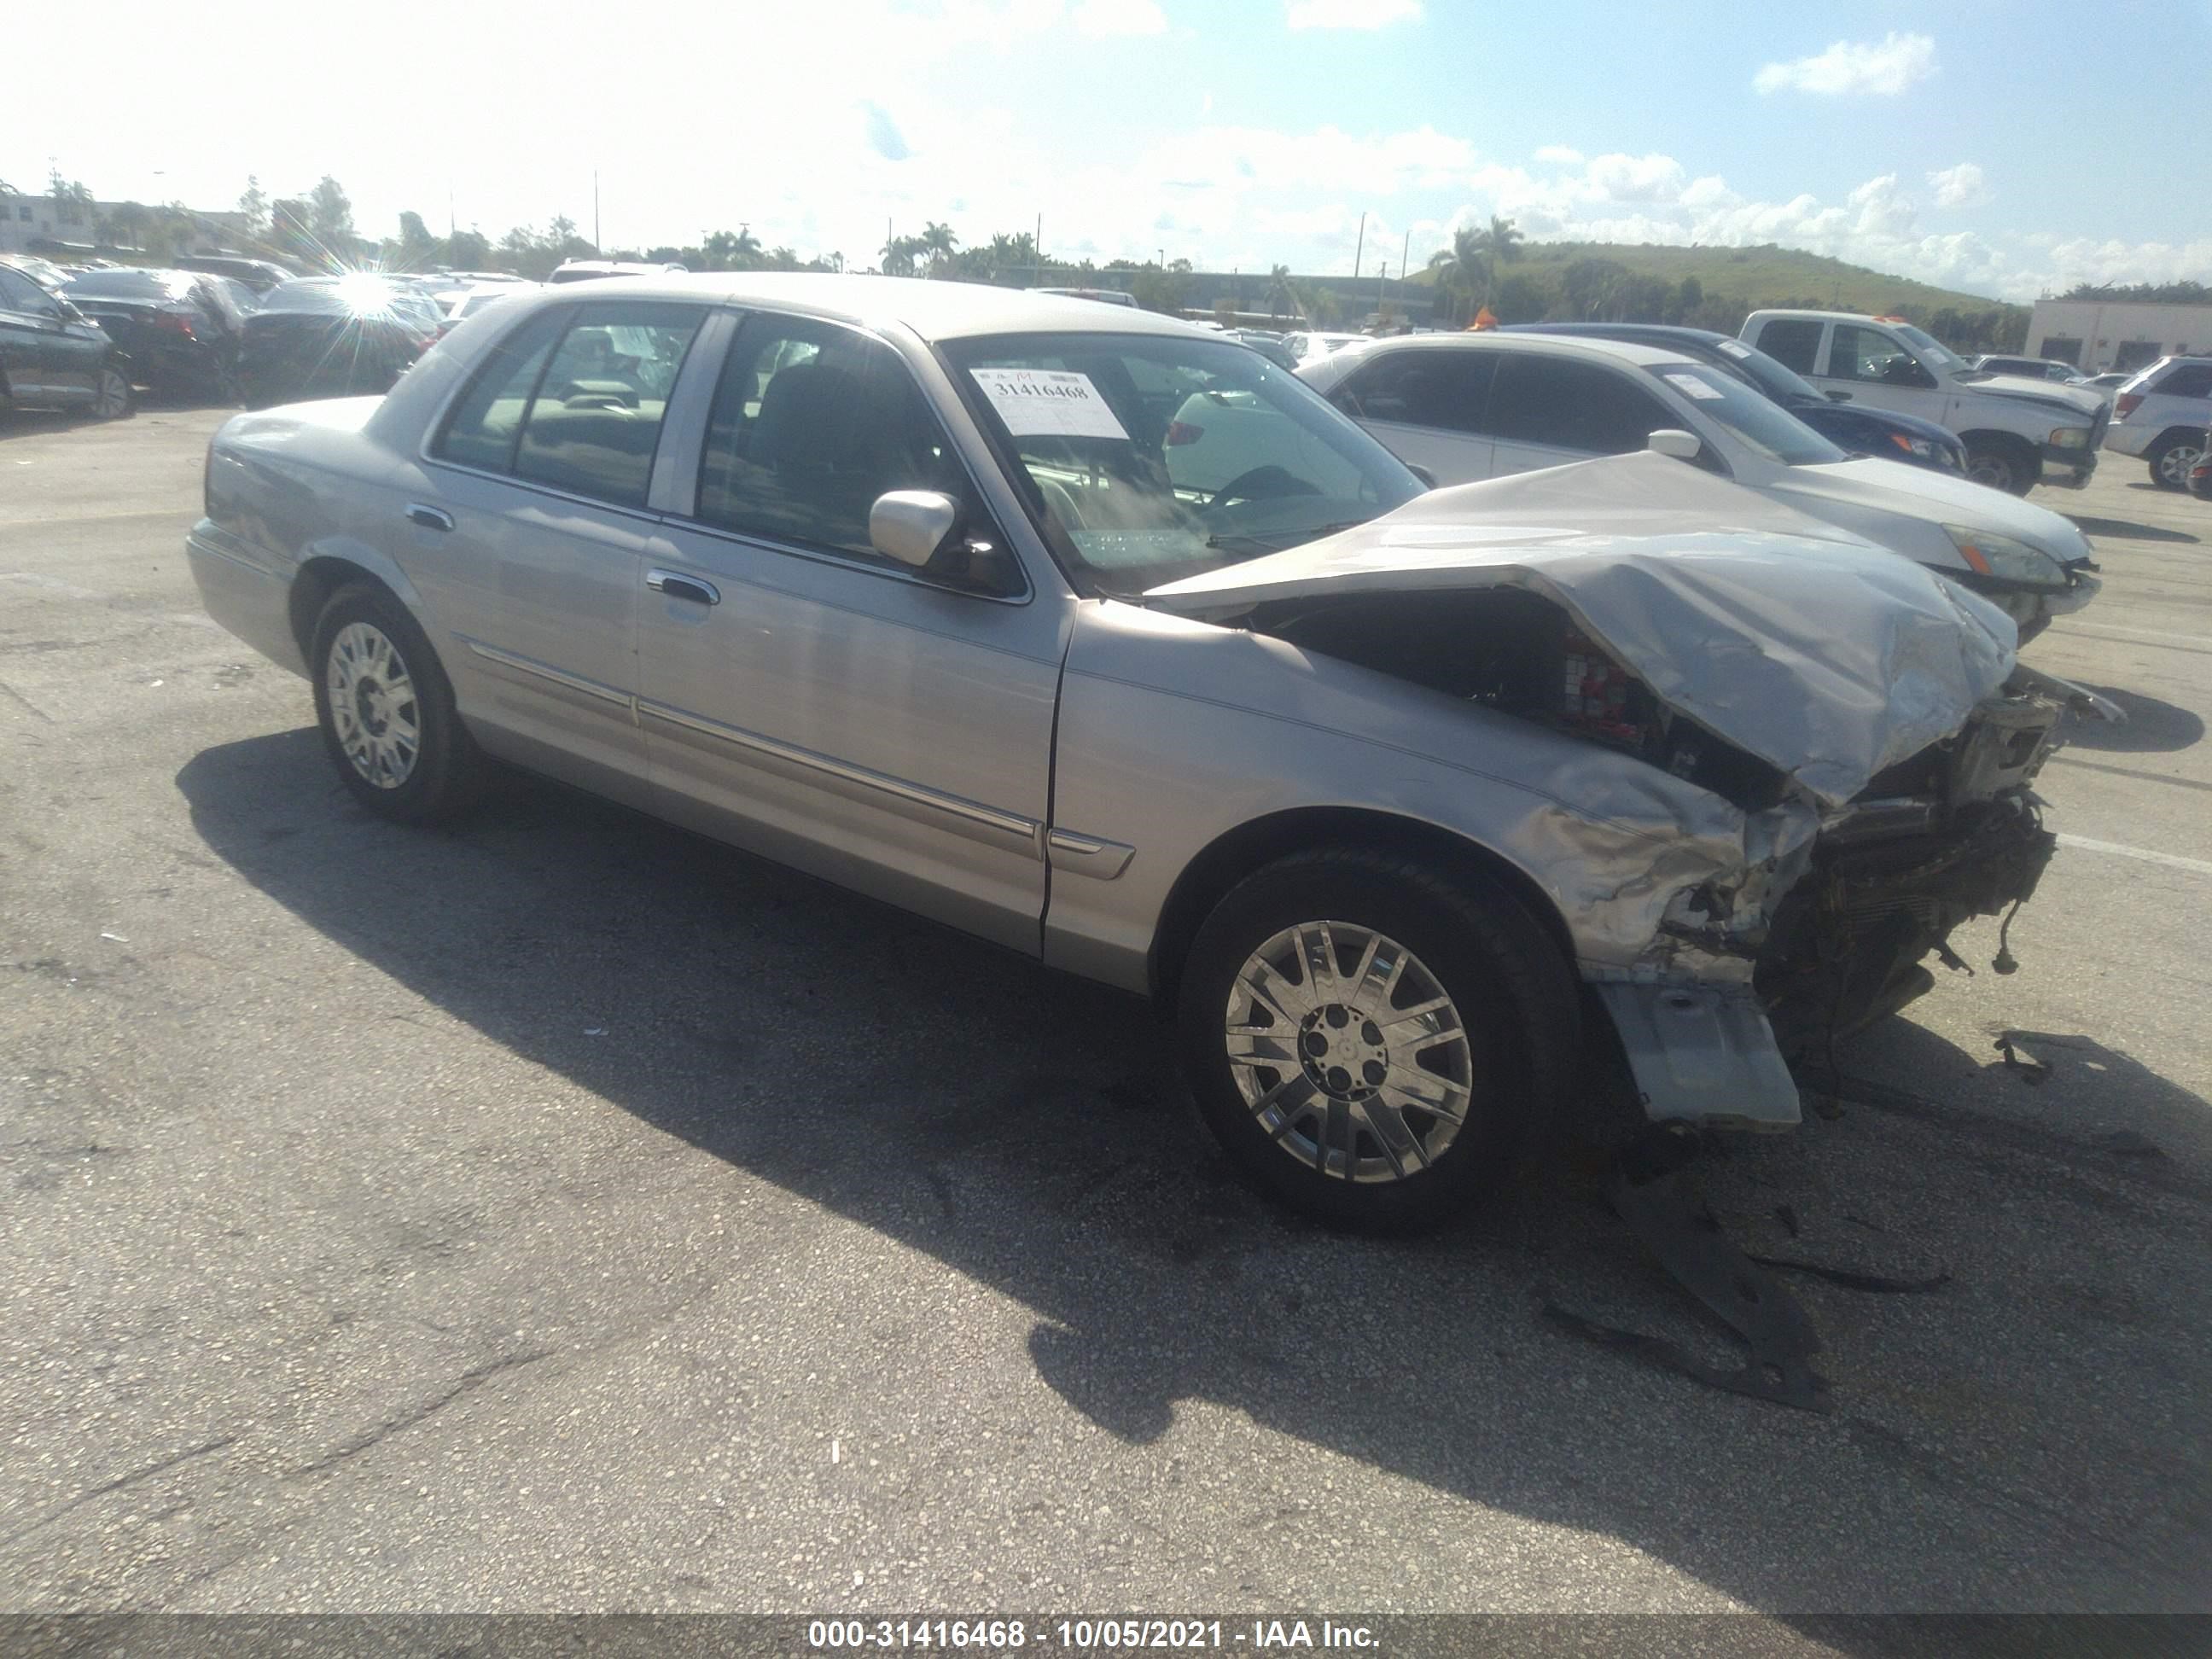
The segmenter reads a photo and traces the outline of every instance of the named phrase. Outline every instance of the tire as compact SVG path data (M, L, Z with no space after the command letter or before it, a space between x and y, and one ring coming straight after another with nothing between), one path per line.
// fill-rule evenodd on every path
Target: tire
M113 363L102 364L98 374L91 411L96 418L105 421L126 418L135 410L135 395L127 375Z
M1383 1234L1423 1231L1468 1211L1504 1176L1531 1127L1559 1117L1576 1071L1581 991L1569 964L1542 927L1499 881L1474 871L1448 871L1382 853L1330 847L1292 855L1257 871L1225 895L1200 929L1185 963L1179 1000L1178 1040L1188 1079L1204 1120L1243 1173L1265 1193L1329 1224ZM1306 989L1314 975L1289 976L1325 928L1341 980L1334 997ZM1372 969L1396 958L1394 988L1378 1000ZM1440 995L1446 1006L1425 1016L1402 1013ZM1400 1079L1443 1109L1417 1107Z
M474 804L481 792L489 765L458 716L452 688L425 635L405 609L383 587L363 581L342 586L326 603L316 624L309 661L316 711L326 751L349 792L365 810L396 823L426 823L451 819Z
M2165 436L2147 453L2146 459L2151 481L2160 489L2178 491L2187 490L2189 471L2204 449L2204 438L2201 434L2185 432Z
M2021 444L1977 438L1967 444L1967 478L2017 496L2025 496L2039 479L2040 464Z

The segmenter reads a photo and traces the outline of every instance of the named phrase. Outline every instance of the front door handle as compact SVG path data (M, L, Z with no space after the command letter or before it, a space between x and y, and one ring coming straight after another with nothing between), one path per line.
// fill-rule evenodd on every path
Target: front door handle
M450 514L438 507L419 503L410 503L405 508L405 517L415 525L425 528L450 532L454 527L454 520Z
M718 590L704 579L654 568L647 572L645 583L653 591L706 605L718 605L721 599Z

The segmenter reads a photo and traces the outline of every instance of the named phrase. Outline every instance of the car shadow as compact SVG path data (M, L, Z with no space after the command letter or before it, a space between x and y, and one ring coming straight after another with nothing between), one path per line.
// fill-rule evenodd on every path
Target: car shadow
M2084 750L2115 753L2166 753L2191 748L2204 738L2204 720L2192 711L2134 690L2076 683L2121 706L2129 718L2118 724L2069 713L2062 727L2065 750Z
M1085 1418L1141 1451L1195 1401L1467 1502L1625 1541L1745 1604L1771 1609L1876 1606L2178 1607L2200 1583L2201 1555L2170 1559L2164 1544L2212 1515L2203 1464L2161 1450L2175 1424L2202 1421L2209 1364L2173 1331L2146 1275L2164 1268L2167 1165L2065 1144L2019 1144L1904 1091L1783 1137L1747 1139L1703 1170L1714 1206L1746 1243L1884 1270L1948 1265L1954 1282L1928 1297L1875 1297L1806 1278L1796 1285L1826 1332L1841 1413L1811 1417L1705 1389L1584 1343L1540 1317L1547 1299L1734 1363L1598 1200L1597 1169L1570 1146L1534 1161L1479 1218L1419 1242L1336 1237L1264 1204L1237 1182L1186 1106L1162 1029L1143 1004L588 798L523 783L458 829L409 832L360 812L331 777L315 732L305 729L207 749L176 777L204 845L246 881L366 963L514 1053L571 1079L652 1127L933 1258L1033 1311L1026 1350L1039 1377ZM1979 1072L1982 1062L1931 1036L1894 1036L1925 1079ZM2069 1066L2037 1097L2057 1100L2082 1077ZM1859 1638L1821 1624L1822 1638L1852 1651Z
M2072 523L2087 534L2146 541L2196 544L2200 542L2200 537L2170 528L2106 518L2066 514Z

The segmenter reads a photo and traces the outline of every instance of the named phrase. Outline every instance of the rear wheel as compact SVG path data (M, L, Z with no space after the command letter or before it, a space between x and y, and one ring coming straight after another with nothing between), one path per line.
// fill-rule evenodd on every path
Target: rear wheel
M327 753L349 791L365 809L393 821L425 823L453 817L475 802L487 765L457 714L452 689L425 636L404 606L380 586L357 582L340 588L327 602L317 623L311 661L316 709Z
M118 419L131 415L135 405L133 391L128 378L121 369L112 364L102 365L97 378L92 410L96 417L104 420Z
M2172 434L2160 440L2146 457L2151 479L2159 488L2180 491L2189 487L2189 474L2205 450L2205 439L2203 433Z
M1510 1170L1513 1154L1532 1124L1556 1115L1573 1071L1580 989L1561 952L1519 901L1493 878L1347 848L1296 854L1258 871L1224 896L1199 932L1182 974L1178 1032L1187 1073L1206 1121L1246 1176L1274 1197L1329 1223L1376 1231L1419 1231L1462 1212Z
M2024 444L1978 437L1968 441L1966 476L1972 480L2018 496L2025 496L2039 477L2039 463Z

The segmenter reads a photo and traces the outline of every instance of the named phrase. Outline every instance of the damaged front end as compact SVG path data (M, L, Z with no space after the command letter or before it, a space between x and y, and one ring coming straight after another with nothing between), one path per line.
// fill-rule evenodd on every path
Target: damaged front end
M2069 704L2109 717L2090 696L2016 664L2013 626L1999 611L1919 567L1657 457L1626 457L1434 494L1358 530L1148 595L1365 666L1623 757L1603 778L1557 764L1526 781L1553 805L1504 823L1488 840L1552 893L1574 942L1579 972L1616 1027L1643 1109L1653 1119L1779 1129L1799 1121L1791 1066L1930 989L1929 957L1964 969L1949 938L1969 918L2008 914L2033 895L2055 844L2032 787Z

